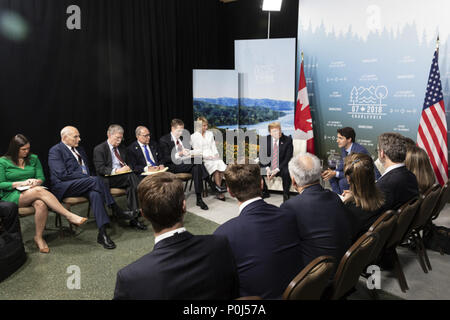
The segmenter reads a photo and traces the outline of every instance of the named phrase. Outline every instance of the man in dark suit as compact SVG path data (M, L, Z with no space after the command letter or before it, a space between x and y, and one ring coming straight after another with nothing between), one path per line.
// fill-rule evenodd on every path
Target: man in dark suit
M191 173L194 181L194 185L197 198L196 205L201 207L204 210L208 210L208 206L203 202L201 194L203 190L203 185L202 181L205 180L209 183L212 189L218 192L225 192L222 188L216 185L212 182L206 169L200 160L192 158L191 155L190 135L188 134L183 135L183 139L181 139L184 129L184 124L182 120L178 119L173 119L171 122L171 133L167 134L160 138L161 162L168 167L170 172L175 173Z
M146 177L138 186L138 195L142 209L142 213L151 223L155 233L155 245L153 251L118 272L117 277L114 299L191 299L225 299L229 300L238 297L238 278L235 265L230 247L225 237L210 235L192 235L183 226L183 217L186 210L186 202L184 196L183 183L172 173L166 172Z
M302 262L300 252L300 243L296 225L295 215L265 202L261 197L262 181L259 164L232 164L225 170L225 176L229 193L239 201L239 216L230 220L217 228L214 234L226 236L230 243L238 268L240 287L240 296L259 296L265 299L280 299L289 282L302 270Z
M307 153L295 156L289 163L289 169L293 185L300 194L282 204L281 208L285 209L293 213L296 217L300 240L301 254L303 262L303 267L319 256L328 255L335 257L337 264L351 245L352 229L353 222L350 214L337 194L329 190L324 189L320 184L321 167L320 160L314 155Z
M50 172L51 190L54 195L61 201L65 197L85 196L89 198L92 210L93 210L99 230L97 242L107 249L114 249L116 246L106 233L106 226L110 221L104 206L105 202L111 208L114 215L121 219L131 219L135 218L135 212L124 211L116 204L108 189L100 177L90 175L87 157L82 147L79 147L80 135L78 131L75 127L67 126L61 130L61 142L52 147L49 152L48 164Z
M283 134L281 130L281 126L279 122L276 122L269 124L268 128L270 135L267 136L266 153L262 150L262 154L267 155L269 162L261 160L261 167L266 167L266 175L269 180L276 176L281 176L283 187L283 200L285 201L289 199L289 192L291 185L291 180L288 168L288 163L293 155L293 147L292 138ZM263 198L266 198L270 196L265 180L264 180L263 194Z
M108 140L94 147L93 160L97 174L103 178L105 185L108 189L113 188L126 188L128 209L135 212L136 217L139 215L139 208L137 196L137 187L139 180L127 164L127 153L125 147L121 146L124 130L120 125L113 125L109 126L107 133ZM130 220L129 225L139 230L145 230L148 228L136 218Z
M384 133L378 137L378 156L385 169L384 174L378 179L376 186L385 194L385 210L393 209L397 209L406 202L419 195L418 185L416 176L406 168L404 163L407 151L406 142L403 136L397 133Z
M344 161L347 156L352 153L361 153L365 154L370 155L366 148L359 144L355 142L356 135L354 129L350 127L345 127L337 130L337 138L336 140L338 145L341 150L340 160L335 170L329 169L325 170L322 174L322 178L326 181L329 179L332 190L336 193L341 195L344 190L349 190L349 185L343 171L344 165ZM378 170L375 167L375 178L376 180L381 176Z
M134 172L140 181L145 177L141 173L152 171L157 171L165 168L161 161L161 155L158 143L152 140L151 139L150 131L144 126L138 126L135 131L137 140L127 147L128 164Z

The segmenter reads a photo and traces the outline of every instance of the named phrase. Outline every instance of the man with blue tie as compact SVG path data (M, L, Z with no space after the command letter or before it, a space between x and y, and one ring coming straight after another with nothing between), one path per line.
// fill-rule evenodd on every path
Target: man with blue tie
M127 201L128 209L139 215L139 208L137 196L137 186L140 182L127 164L127 153L125 148L120 145L123 139L124 130L120 125L114 124L109 126L107 133L108 139L94 148L93 159L94 157L94 164L97 174L102 177L107 188L125 188L127 193ZM130 221L130 226L140 230L145 230L148 228L136 218L131 220Z
M159 144L151 140L150 130L144 126L138 126L135 131L137 140L130 145L127 149L128 164L135 173L140 181L144 177L141 173L146 172L157 171L165 168L161 163L160 158Z
M97 242L107 249L114 249L116 246L106 233L106 226L110 221L104 206L104 204L108 205L112 210L114 215L121 219L135 219L135 212L123 211L115 202L108 189L101 178L96 176L91 176L85 151L78 145L81 140L79 132L76 127L68 126L61 129L61 142L52 147L49 152L48 164L50 171L51 191L60 201L64 198L69 197L85 196L89 198L92 210L93 210L99 230Z
M345 127L337 130L337 138L336 140L338 145L341 150L341 159L339 163L336 167L336 170L328 169L322 173L322 177L325 181L329 180L331 187L334 192L338 194L342 194L344 190L349 190L349 185L343 171L345 158L351 153L361 153L365 154L370 155L366 148L359 144L355 142L356 135L354 129L350 127ZM377 179L381 176L378 170L375 167L375 178Z

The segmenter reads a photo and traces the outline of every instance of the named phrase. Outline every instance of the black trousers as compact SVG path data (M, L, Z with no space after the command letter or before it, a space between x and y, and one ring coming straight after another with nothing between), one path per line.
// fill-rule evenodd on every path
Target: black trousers
M137 187L140 181L135 174L133 172L129 173L120 175L107 177L103 177L105 184L107 188L121 188L126 189L127 195L127 205L129 210L134 210L139 209L138 199L137 194Z
M0 224L3 229L9 233L12 234L21 232L20 227L18 212L18 207L15 203L9 202L0 201L0 220L1 220Z
M288 196L292 181L289 173L288 168L281 168L279 172L274 176L278 177L282 177L283 192L286 196L287 194ZM264 185L263 187L265 192L268 191L268 188L265 180L265 176L263 176L263 181Z
M169 166L169 171L173 173L191 173L193 177L194 183L195 191L197 194L202 192L203 190L203 185L202 180L209 178L209 174L203 164L171 164L173 165Z

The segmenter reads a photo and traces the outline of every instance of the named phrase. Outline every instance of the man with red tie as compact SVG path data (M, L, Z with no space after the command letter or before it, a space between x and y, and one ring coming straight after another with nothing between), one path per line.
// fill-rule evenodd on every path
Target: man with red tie
M116 203L109 190L105 185L102 178L90 174L87 156L83 148L79 146L81 140L79 131L74 126L66 126L61 131L61 142L52 147L49 151L48 164L50 172L51 191L61 202L62 198L83 196L88 197L99 229L97 240L105 249L114 249L116 246L107 234L106 230L106 226L110 221L107 213L105 209L105 204L111 208L113 213L117 218L127 220L136 218L136 212L130 211L123 211Z
M276 176L281 176L283 187L283 200L285 201L289 199L289 192L291 185L291 180L288 168L288 163L293 155L293 145L292 138L283 134L281 130L281 126L279 122L274 122L269 124L268 128L269 134L267 137L267 156L270 162L266 163L261 162L261 167L266 167L266 177L270 180ZM265 179L263 179L264 183L263 190L263 198L266 198L270 196ZM260 152L264 152L262 148Z
M127 163L127 153L125 148L121 144L123 138L124 130L120 125L114 124L109 126L107 133L108 140L94 147L93 158L94 165L98 175L102 177L107 188L125 188L127 193L127 205L129 210L135 212L138 216L139 208L137 194L137 186L139 181ZM130 220L129 225L139 230L145 230L148 228L136 218Z

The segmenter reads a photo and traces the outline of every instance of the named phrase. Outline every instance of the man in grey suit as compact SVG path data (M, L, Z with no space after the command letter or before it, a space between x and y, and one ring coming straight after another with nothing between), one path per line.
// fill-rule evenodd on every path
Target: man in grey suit
M102 177L106 187L108 188L126 188L127 196L127 205L129 210L134 212L137 217L139 214L139 208L137 196L137 186L139 182L138 179L126 162L127 160L127 153L125 148L121 146L124 130L120 125L114 124L109 126L107 134L108 139L94 148L93 159L94 164L97 174ZM131 226L139 230L145 230L148 228L136 218L130 220L130 226Z

